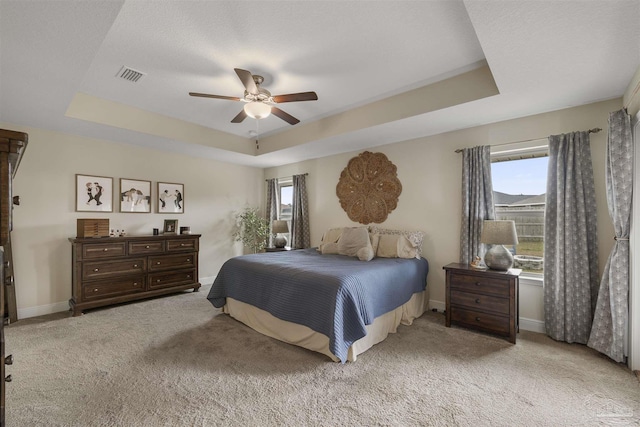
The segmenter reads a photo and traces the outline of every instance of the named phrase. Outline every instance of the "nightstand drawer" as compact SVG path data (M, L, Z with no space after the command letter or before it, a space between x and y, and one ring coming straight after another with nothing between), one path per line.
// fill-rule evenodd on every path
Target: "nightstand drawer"
M508 298L497 297L495 296L478 294L466 292L451 288L451 304L459 305L482 312L489 311L507 315L509 314L510 306L510 302Z
M453 272L451 275L451 281L450 285L452 289L454 288L482 293L491 294L508 297L510 294L510 284L509 279L491 278L467 274L461 274Z
M451 321L470 327L481 329L486 331L505 335L509 335L510 329L509 319L502 316L485 313L478 311L464 309L456 307L451 307Z

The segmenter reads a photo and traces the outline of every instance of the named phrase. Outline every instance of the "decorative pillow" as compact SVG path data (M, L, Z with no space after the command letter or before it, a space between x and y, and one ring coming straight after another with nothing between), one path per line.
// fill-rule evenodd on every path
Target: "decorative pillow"
M338 247L338 243L333 242L329 242L322 245L321 253L324 254L338 254L339 252Z
M418 258L422 257L422 246L424 237L424 233L421 231L408 231L388 229L379 228L376 226L370 226L369 232L374 234L387 235L398 235L405 236L416 250L416 257Z
M375 253L370 245L365 247L360 248L357 252L357 256L360 261L369 261L374 258Z
M352 227L354 228L345 227L338 241L338 246L339 254L356 257L359 249L366 247L371 247L368 231L366 227Z
M374 255L374 257L376 253L378 248L380 235L378 234L374 234L370 233L369 235Z
M378 248L376 255L379 257L388 258L418 258L416 249L406 236L398 235L384 234L380 236Z
M341 227L339 228L331 228L326 231L323 235L320 243L318 247L319 252L323 253L323 246L328 243L337 243L342 233L343 228Z

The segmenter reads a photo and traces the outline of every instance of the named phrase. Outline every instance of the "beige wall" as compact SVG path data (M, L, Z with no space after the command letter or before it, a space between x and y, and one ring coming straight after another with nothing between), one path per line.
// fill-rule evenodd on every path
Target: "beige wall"
M164 219L179 219L179 226L190 226L193 233L202 234L199 259L200 277L211 281L225 260L242 252L238 244L232 244L233 212L247 206L263 206L263 169L234 165L71 135L2 123L0 127L29 133L29 143L14 181L14 194L21 195L21 205L14 209L14 227L12 235L18 309L20 318L64 310L71 295L71 248L68 238L76 236L76 218L109 218L111 228L125 229L128 234L151 234L153 227L162 228ZM75 173L114 177L114 192L119 191L119 178L141 179L152 181L153 202L156 201L157 181L184 183L185 214L147 214L119 213L116 198L113 213L97 213L75 212Z
M398 205L383 225L389 228L418 229L426 232L423 251L430 264L428 283L432 307L443 308L445 299L443 265L458 261L461 206L460 199L461 177L461 159L454 149L487 144L492 145L599 127L606 130L591 136L592 155L596 186L600 271L604 268L612 243L613 230L607 210L604 178L606 133L609 112L621 109L621 99L607 101L448 133L379 147L371 151L384 153L398 167L398 176L404 187ZM307 182L311 215L311 237L313 245L317 245L325 229L330 227L354 225L340 206L335 191L339 176L349 159L360 152L352 152L265 170L265 178L289 176L293 174L308 172ZM529 319L539 326L543 320L542 287L523 285L521 289L520 305L522 318Z

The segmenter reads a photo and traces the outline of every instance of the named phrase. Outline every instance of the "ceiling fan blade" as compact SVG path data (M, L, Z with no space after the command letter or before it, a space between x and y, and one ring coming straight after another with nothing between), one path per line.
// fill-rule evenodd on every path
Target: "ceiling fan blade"
M294 117L280 109L272 105L271 109L271 113L292 125L299 123L298 119Z
M232 120L231 123L241 123L247 116L247 115L243 108Z
M258 94L258 89L256 85L251 72L249 71L237 68L233 68L245 87L248 93L254 94Z
M224 96L218 95L199 93L193 92L189 92L190 97L191 96L200 97L212 98L229 100L236 101L240 101L241 99L242 98L236 97Z
M312 92L306 92L289 94L273 96L273 101L277 103L289 102L306 101L313 101L318 100L318 96L315 92L311 91Z

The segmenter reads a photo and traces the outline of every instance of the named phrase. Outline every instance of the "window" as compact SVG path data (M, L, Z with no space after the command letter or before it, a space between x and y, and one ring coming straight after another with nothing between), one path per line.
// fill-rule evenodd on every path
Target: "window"
M293 194L293 182L291 178L285 178L278 180L278 188L280 204L279 215L279 219L287 220L291 218L292 214Z
M548 151L546 146L532 151L529 147L527 151L514 150L492 153L492 179L497 220L511 220L515 222L519 243L516 247L508 247L514 255L514 267L523 269L523 273L537 277L542 276L544 265L543 259L544 251L544 217L548 160Z

